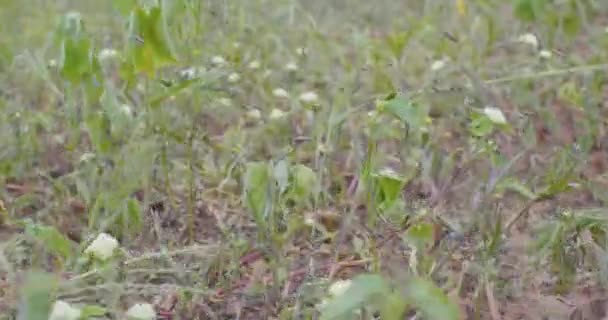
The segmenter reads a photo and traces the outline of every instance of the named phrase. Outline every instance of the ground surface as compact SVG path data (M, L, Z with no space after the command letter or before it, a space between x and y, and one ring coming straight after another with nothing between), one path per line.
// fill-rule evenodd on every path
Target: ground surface
M542 1L343 1L165 1L166 33L126 25L127 16L109 1L37 1L0 3L0 173L0 311L0 319L13 319L24 310L23 297L33 292L26 276L28 270L44 271L61 279L48 297L106 308L105 317L118 319L134 301L152 302L163 319L317 319L330 282L369 273L380 274L398 290L413 291L405 284L414 276L430 280L459 307L463 319L606 319L608 200L608 90L606 79L608 49L607 8L601 2L574 1L542 5ZM120 243L120 253L105 263L88 261L83 251L101 231L113 235ZM434 318L420 301L412 298L404 319ZM81 50L65 44L83 39L92 45ZM506 123L488 113L486 108L499 109ZM372 314L363 312L349 318L372 319Z

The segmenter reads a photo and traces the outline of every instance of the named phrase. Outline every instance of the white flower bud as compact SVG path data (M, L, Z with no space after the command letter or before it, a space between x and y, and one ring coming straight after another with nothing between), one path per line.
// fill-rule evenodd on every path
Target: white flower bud
M446 59L440 59L442 60L437 60L432 63L430 67L431 71L437 71L444 68L447 64L447 63Z
M213 56L211 60L212 65L220 67L220 66L224 66L226 64L226 60L221 56Z
M337 297L343 295L348 289L351 285L351 280L338 280L331 285L328 290L330 295L334 296L332 297Z
M234 72L235 73L231 73L228 77L227 80L232 83L238 82L240 79L240 75L238 73Z
M250 69L255 70L260 68L261 64L259 61L255 60L253 61L251 61L248 66Z
M285 117L286 113L283 111L279 109L276 108L272 110L269 116L269 118L274 120L279 119Z
M289 94L285 89L281 88L277 88L272 91L273 95L278 98L288 98L289 96Z
M517 41L530 45L535 48L539 47L538 46L538 40L536 36L534 34L530 33L525 33L527 34L520 35L517 39Z
M51 312L48 319L51 320L78 320L81 314L81 310L77 308L72 306L66 302L61 300L57 300L53 305Z
M497 108L489 107L485 107L484 110L484 114L493 122L497 124L506 124L507 122L506 118L501 110Z
M543 58L544 59L548 59L552 57L552 52L548 50L541 50L539 53L539 57Z
M285 65L285 69L289 71L296 71L298 68L297 64L293 62L291 62Z
M104 61L116 58L118 55L118 51L114 50L116 49L109 48L105 48L101 50L100 51L98 55L99 60Z
M262 115L259 109L254 109L256 108L249 110L246 114L246 116L250 119L254 120L258 120L260 119Z
M118 248L118 242L115 238L110 235L105 233L100 233L97 237L85 250L85 254L89 254L94 256L102 260L106 260L112 256L114 252L114 250Z
M314 92L310 91L308 92L302 93L299 97L300 101L304 102L305 103L313 103L317 101L318 99L318 95Z
M156 319L156 312L151 304L147 303L137 303L130 307L127 312L126 315L129 320L152 320Z

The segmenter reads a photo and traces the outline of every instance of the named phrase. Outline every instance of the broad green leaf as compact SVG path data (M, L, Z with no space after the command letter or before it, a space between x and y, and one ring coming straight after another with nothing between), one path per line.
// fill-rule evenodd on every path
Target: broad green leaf
M443 291L430 281L419 277L409 277L405 285L407 289L406 297L410 303L424 314L424 319L435 320L459 320L464 318L457 304L450 300L446 294Z
M141 229L143 222L141 208L139 202L133 198L129 198L126 202L126 210L125 214L129 229L137 231Z
M384 112L395 117L404 123L408 124L412 130L416 131L425 126L428 112L424 107L417 105L406 99L401 97L395 97L394 99L381 101L378 102L377 107L380 112Z
M369 305L376 304L378 300L390 293L390 288L382 276L375 274L365 274L354 277L351 281L351 286L341 295L331 298L323 308L321 312L321 320L346 319L351 318L344 318L361 307Z
M407 231L404 237L406 242L413 246L419 250L424 249L428 245L432 243L434 239L434 228L432 224L428 223L421 222L410 227Z
M381 319L386 320L402 320L404 314L407 309L407 305L402 295L398 293L391 293L385 297L380 308Z
M85 125L93 146L96 154L104 155L108 153L112 148L113 144L111 136L111 124L108 118L105 113L100 111L89 115L85 120Z
M268 163L259 161L260 162L250 162L246 164L246 169L244 183L246 203L253 214L256 222L261 229L265 229L268 212L270 208L269 201L269 188L270 176Z
M34 238L51 252L54 254L59 256L65 260L71 255L71 244L69 240L53 226L46 226L37 224L28 219L25 224L25 233Z
M543 12L545 5L548 1L546 0L515 0L515 3L513 7L514 15L519 19L523 21L530 22L538 19Z
M473 114L471 123L469 129L472 135L478 137L484 137L492 133L495 127L494 123L486 116L482 114Z
M131 10L135 9L135 8L137 4L137 0L112 0L112 3L115 9L124 15L128 15L131 11Z
M140 7L135 8L131 14L129 28L129 54L132 63L138 72L143 72L151 76L157 69L177 62L167 29L167 24L164 16L161 7L158 6L147 9Z
M293 189L294 193L299 199L304 200L313 195L317 187L317 177L315 172L310 168L302 164L298 164L292 167Z
M107 312L108 311L104 308L96 305L86 305L88 306L84 306L81 310L81 319L86 319L94 317L103 317Z
M91 44L89 39L82 37L76 38L66 38L62 43L60 63L61 71L61 75L65 78L74 83L79 83L87 75L92 71L92 63Z
M21 302L18 308L17 320L47 320L53 304L53 297L58 286L58 282L57 278L49 274L40 272L28 272L25 278L25 283L22 288L21 293Z
M376 180L376 184L378 187L380 192L378 200L382 207L386 209L390 207L398 198L406 182L404 178L391 171L387 170L383 170L373 175Z

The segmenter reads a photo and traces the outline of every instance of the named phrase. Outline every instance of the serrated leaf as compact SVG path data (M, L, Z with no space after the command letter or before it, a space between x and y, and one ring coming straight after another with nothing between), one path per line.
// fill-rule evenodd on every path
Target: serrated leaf
M459 320L464 318L457 304L450 300L446 294L431 281L418 277L409 277L406 283L407 292L406 296L409 302L425 315L425 319L434 320Z
M363 274L352 279L349 288L343 294L331 298L323 308L321 312L321 320L328 320L341 319L367 304L373 304L379 298L389 293L389 287L382 276L374 274Z

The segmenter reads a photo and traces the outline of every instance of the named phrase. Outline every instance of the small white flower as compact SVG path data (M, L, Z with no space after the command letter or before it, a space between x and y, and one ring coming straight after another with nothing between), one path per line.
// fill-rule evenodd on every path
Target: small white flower
M85 250L85 254L90 254L102 260L106 260L113 255L114 250L118 248L118 242L115 238L110 235L105 233L100 233L97 237Z
M129 117L131 117L133 116L133 112L131 107L127 104L122 104L119 108L120 111L125 115Z
M250 68L248 69L256 70L260 68L261 64L258 60L253 60L255 61L251 61L248 66Z
M296 54L300 56L303 56L307 54L307 51L305 47L300 47L296 49Z
M87 153L82 154L79 160L79 162L84 163L84 162L88 162L96 157L94 153L87 152Z
M552 52L548 50L541 50L539 53L539 57L543 58L544 59L548 59L552 57Z
M130 307L127 312L126 315L129 320L152 320L156 319L156 312L151 304L147 303L137 303Z
M196 68L190 67L192 68L190 68L183 70L180 71L179 76L184 79L189 80L196 78L198 76Z
M262 115L259 109L255 108L250 110L246 113L246 116L250 119L254 120L258 120L260 119Z
M538 47L538 40L536 36L534 34L530 33L525 33L527 34L520 35L516 40L522 43L528 44L535 48Z
M241 47L241 43L239 42L235 42L234 41L233 46L235 49L239 49Z
M437 71L445 67L447 63L446 59L439 59L441 60L436 60L432 63L430 67L431 71Z
M274 120L279 119L285 117L286 113L283 111L279 109L276 108L272 110L269 116L269 118Z
M266 78L270 76L272 74L272 70L270 69L265 69L262 75L262 77Z
M50 59L48 62L48 66L51 67L56 67L57 65L57 61L54 59Z
M297 64L293 62L291 62L285 65L285 69L289 71L296 71L298 68Z
M223 97L218 99L219 104L220 104L225 107L229 107L232 106L232 100L229 98Z
M81 314L81 310L77 308L72 306L68 303L61 300L57 300L53 305L53 307L48 319L51 320L77 320Z
M334 296L332 297L337 297L343 295L348 289L351 285L351 280L339 280L330 285L330 286L328 290L330 295Z
M506 124L507 122L506 118L501 110L497 108L489 107L485 107L484 110L484 114L493 122L497 124Z
M116 58L118 55L118 51L114 49L110 48L105 48L101 50L100 51L98 55L99 60L104 61Z
M289 94L285 89L281 88L277 88L273 90L273 96L277 97L278 98L285 98L289 97Z
M218 55L219 56L216 56L212 57L211 62L214 66L220 67L226 65L226 61L223 57Z
M317 101L318 100L318 96L315 92L311 91L303 93L299 96L300 101L304 102L305 103L313 103Z
M238 82L240 79L240 75L238 73L234 72L235 73L231 73L228 77L227 80L232 83Z

